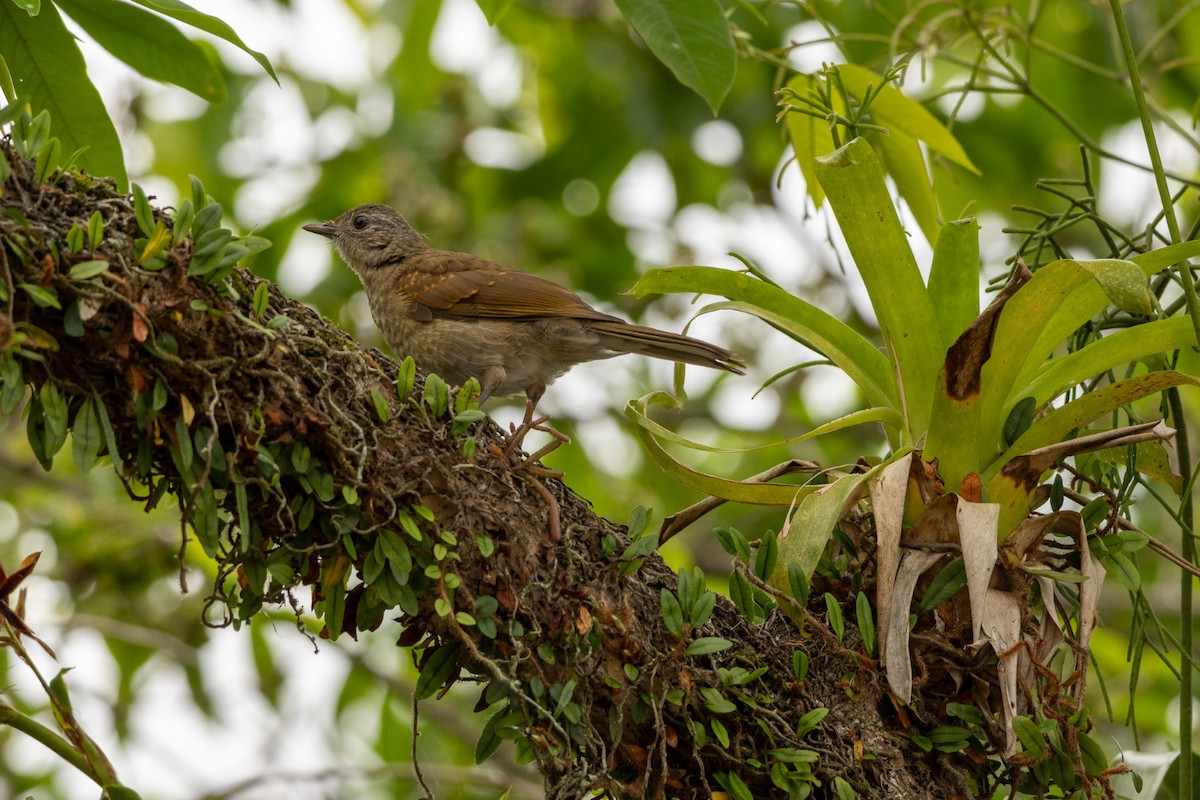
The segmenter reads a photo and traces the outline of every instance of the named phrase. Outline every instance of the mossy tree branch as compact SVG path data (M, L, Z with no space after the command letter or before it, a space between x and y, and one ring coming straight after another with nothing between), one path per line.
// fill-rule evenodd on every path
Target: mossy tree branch
M693 576L681 585L654 552L631 549L627 529L599 517L555 479L539 485L501 458L499 429L435 380L411 379L402 368L244 270L193 275L214 235L197 243L171 219L80 175L58 175L45 182L5 144L10 175L0 195L0 378L0 408L11 413L27 394L31 445L45 465L73 428L73 456L85 470L107 452L134 500L153 506L168 495L179 503L184 524L220 566L208 599L218 621L247 623L268 603L294 602L295 589L308 586L330 637L374 630L401 610L400 644L411 646L422 670L417 697L430 696L456 680L479 679L493 714L484 728L480 756L500 737L514 738L536 758L550 797L574 799L602 789L617 797L708 797L723 785L735 796L833 795L838 778L862 795L937 798L961 794L978 769L964 756L922 752L909 742L869 661L829 635L805 637L779 612L753 626L724 597L712 597ZM550 541L544 489L561 507L562 539ZM804 714L829 708L822 723L808 730Z

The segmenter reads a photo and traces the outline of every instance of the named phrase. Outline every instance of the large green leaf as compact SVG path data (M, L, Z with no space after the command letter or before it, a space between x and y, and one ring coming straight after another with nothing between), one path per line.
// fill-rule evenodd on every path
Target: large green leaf
M112 177L123 190L126 186L127 179L120 142L99 94L87 76L85 63L74 38L66 28L57 9L50 3L45 4L36 17L31 17L8 3L0 2L0 57L4 58L12 75L18 96L29 103L35 115L45 109L52 119L52 134L61 140L63 151L70 153L83 148L77 165L94 175Z
M927 144L934 151L978 174L979 172L951 132L920 103L906 96L892 84L888 84L878 91L871 104L869 111L874 122L884 127L900 131ZM838 65L838 72L844 85L851 94L860 99L864 97L869 86L878 87L883 83L882 77L865 68L850 64Z
M871 405L898 408L890 364L877 348L847 325L829 314L773 285L743 273L710 267L683 266L649 270L629 292L636 296L658 293L699 293L723 296L735 302L715 306L740 310L757 316L816 350L844 371L866 394Z
M261 53L249 48L233 29L220 19L199 11L180 0L134 0L134 2L216 36L236 46L254 58L277 83L278 79L268 59Z
M1045 360L1071 333L1112 302L1094 271L1084 264L1071 260L1059 260L1041 267L1030 281L1007 306L997 329L992 357L985 367L983 377L983 407L980 436L997 443L1007 410L1026 395L1023 390L1043 367ZM1181 260L1200 255L1200 240L1170 246L1129 258L1147 277Z
M177 85L212 103L224 102L227 95L224 78L205 50L190 40L164 19L120 0L56 0L56 4L105 49L148 78Z
M901 376L906 419L913 442L927 430L938 373L945 354L939 319L929 296L884 181L883 170L872 146L859 137L828 156L817 159L817 172L869 294L872 306Z
M797 564L806 577L811 576L836 525L867 481L877 475L887 466L912 452L910 448L905 448L893 454L867 472L843 475L822 486L818 487L802 498L791 515L784 531L778 537L778 558L775 569L769 579L770 584L786 592L789 588L789 565Z
M1147 277L1136 263L1122 259L1077 260L1077 262L1090 272L1111 303L1120 309L1132 314L1139 314L1148 316L1153 313L1153 298L1148 285Z
M786 527L777 540L779 551L776 567L769 579L771 585L786 592L789 587L788 568L790 564L797 564L807 578L811 576L838 521L844 513L847 506L868 475L863 473L842 476L801 499Z
M707 101L715 114L733 84L737 62L736 51L728 23L717 0L615 0L618 7L657 58L670 68L680 82L697 92Z
M981 315L975 319L949 348L939 373L937 390L933 402L933 412L924 449L926 458L938 460L940 473L948 486L957 488L970 472L979 472L993 454L996 446L993 441L978 435L983 408L982 381L983 370L994 350L994 337L998 319L1002 318L1008 304L1030 278L1030 272L1021 266Z
M1068 334L1107 304L1107 298L1088 270L1073 260L1059 260L1041 267L1008 304L997 325L991 356L983 368L980 424L979 435L982 446L993 447L999 442L1004 409L1014 389L1028 381L1022 379L1024 373L1033 371ZM1064 307L1071 307L1075 314L1087 310L1086 315L1051 344L1043 334L1048 325ZM1092 308L1093 294L1098 296L1098 305ZM1085 296L1089 302L1082 304L1079 296Z

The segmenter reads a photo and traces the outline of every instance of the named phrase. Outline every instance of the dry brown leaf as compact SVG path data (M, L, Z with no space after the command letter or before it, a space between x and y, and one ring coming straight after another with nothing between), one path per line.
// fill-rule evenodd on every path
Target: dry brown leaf
M1006 731L1006 756L1016 752L1016 739L1011 720L1017 713L1018 701L1017 680L1020 670L1018 655L1024 649L1019 647L1021 616L1018 601L1009 593L1001 590L989 589L984 603L983 626L984 641L989 641L998 656L998 675L1002 698L1004 726Z
M965 569L971 608L972 628L972 639L978 643L982 626L982 612L998 552L997 536L1000 505L993 503L973 503L960 498L956 508L956 520Z
M1030 494L1035 490L1043 475L1060 457L1155 440L1168 440L1174 436L1175 431L1162 420L1158 420L1077 437L1073 439L1037 448L1009 460L1000 471L1000 475L1018 486L1023 486Z
M1048 576L1038 576L1037 580L1042 592L1044 609L1036 645L1036 659L1039 664L1045 665L1065 639L1059 619L1059 600L1055 581ZM1032 684L1032 663L1029 672L1025 675L1027 683Z
M1079 645L1082 652L1087 652L1091 634L1098 623L1097 604L1106 574L1105 569L1091 552L1088 546L1086 535L1083 535L1081 547L1081 572L1086 579L1080 586L1079 602L1080 606L1080 616Z
M904 554L897 572L891 616L883 638L887 639L887 656L884 662L891 690L901 702L906 704L911 700L912 677L911 659L908 645L909 633L908 610L917 581L924 572L941 558L941 554L932 552L911 550Z
M893 589L900 558L900 545L905 499L912 455L910 453L885 467L869 483L876 528L877 542L876 565L877 572L876 591L877 627L881 630L888 630ZM881 660L886 659L887 641L886 635L879 642Z
M914 523L912 534L913 542L930 544L937 543L958 543L958 537L956 507L958 503L958 496L954 494L944 494L935 498L926 505L924 514Z

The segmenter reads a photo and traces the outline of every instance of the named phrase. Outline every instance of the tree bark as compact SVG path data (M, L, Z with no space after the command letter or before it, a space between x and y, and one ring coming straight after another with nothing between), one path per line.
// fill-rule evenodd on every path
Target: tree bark
M0 196L0 268L7 293L0 318L0 405L11 412L28 384L31 442L44 463L73 426L80 460L107 451L135 500L152 505L168 494L179 501L183 519L221 567L208 601L224 622L251 620L265 603L295 602L293 591L309 585L330 637L378 629L399 607L402 645L412 646L422 670L419 696L458 680L480 680L495 716L484 726L483 755L494 735L521 740L539 764L548 797L574 799L601 791L615 797L709 797L724 786L734 796L836 796L842 780L861 797L943 798L968 795L969 760L916 749L852 626L840 643L817 614L808 613L804 634L778 610L753 625L722 595L709 616L674 633L664 620L662 594L679 592L678 580L653 551L639 558L624 527L598 517L563 484L503 458L501 431L490 420L473 421L460 401L418 376L410 396L398 396L399 365L377 351L365 349L319 315L242 269L216 282L188 273L196 248L189 237L165 248L162 269L144 259L147 236L132 202L105 183L61 173L42 185L6 142L3 153L13 171ZM71 253L71 228L87 226L97 210L103 219L103 241ZM690 655L686 648L700 636L727 640L728 649ZM109 264L98 276L71 278L71 266L101 259ZM549 535L550 495L561 512L561 539ZM816 709L829 709L820 724L796 729ZM795 673L798 651L807 655L807 675ZM154 219L171 232L172 220L156 209Z

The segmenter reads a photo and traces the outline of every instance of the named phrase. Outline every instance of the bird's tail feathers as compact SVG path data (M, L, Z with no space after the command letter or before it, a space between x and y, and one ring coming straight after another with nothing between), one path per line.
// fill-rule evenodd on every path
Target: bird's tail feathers
M589 328L616 341L611 344L612 349L651 356L663 359L723 370L737 374L744 374L746 364L740 357L723 348L695 338L647 327L622 322L588 321Z

